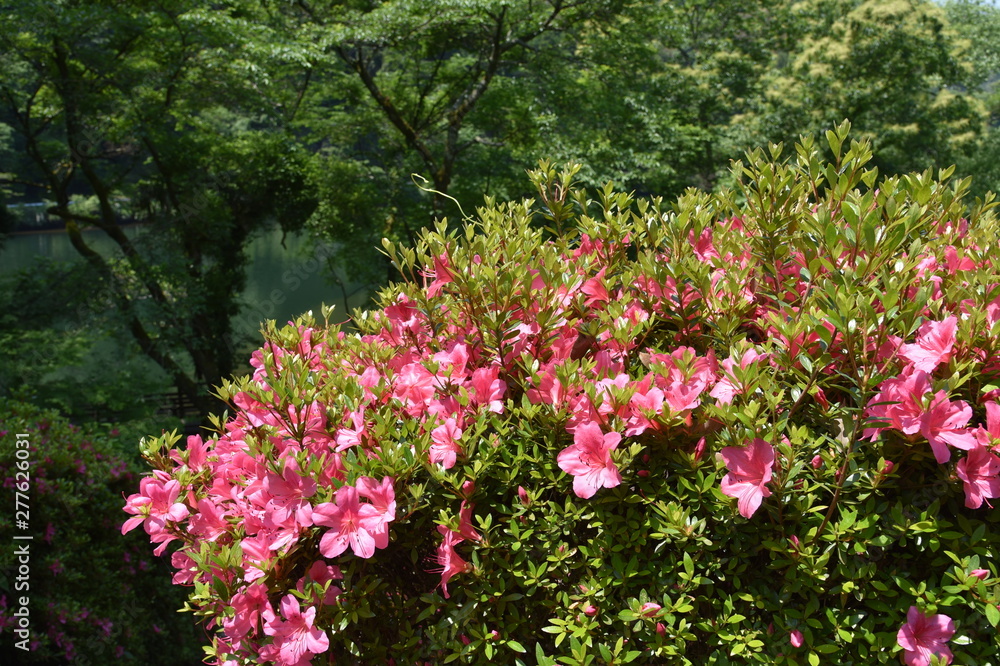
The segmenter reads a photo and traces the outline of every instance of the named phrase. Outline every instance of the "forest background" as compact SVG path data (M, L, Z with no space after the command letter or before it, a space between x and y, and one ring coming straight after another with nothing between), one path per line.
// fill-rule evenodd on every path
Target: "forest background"
M374 288L396 277L379 249L382 237L408 242L437 216L457 222L489 196L502 201L532 194L525 171L543 160L582 163L579 181L592 188L613 180L619 188L671 200L689 187L711 190L727 185L729 162L754 147L822 132L849 118L855 136L872 138L879 171L886 175L957 165L957 176L972 176L974 194L1000 190L1000 8L980 0L805 0L801 1L447 0L334 1L330 0L134 0L18 0L0 4L0 234L33 229L26 204L45 202L44 223L66 233L80 257L74 262L44 261L0 281L0 398L54 410L74 424L103 425L118 455L133 465L139 436L185 425L137 396L177 389L203 417L222 408L209 394L223 379L244 372L258 338L233 323L244 310L248 244L270 229L309 234L333 280L336 269ZM97 228L111 241L114 252L97 251L82 232ZM135 223L144 226L141 235L125 233Z

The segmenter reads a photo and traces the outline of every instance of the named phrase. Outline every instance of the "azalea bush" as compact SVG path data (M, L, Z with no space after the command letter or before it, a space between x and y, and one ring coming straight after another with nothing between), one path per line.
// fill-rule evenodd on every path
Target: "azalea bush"
M734 165L735 190L714 195L691 191L673 203L635 199L610 187L588 194L547 164L532 174L539 200L487 204L458 232L441 223L410 248L385 243L385 251L408 281L383 291L380 307L353 317L358 333L306 316L281 329L269 323L251 376L226 383L219 392L233 406L210 438L151 437L141 445L154 470L127 500L124 532L141 527L176 569L173 582L190 587L188 607L213 633L210 664L430 663L617 664L998 663L998 516L989 503L1000 495L1000 381L1000 284L994 203L964 200L968 182L949 182L949 171L883 179L867 167L870 145L849 140L846 124L820 143L806 138L786 157L777 146Z
M9 509L0 514L0 532L7 536L8 545L0 551L0 663L51 665L120 664L130 666L177 666L199 662L198 629L175 611L185 597L169 584L170 567L149 553L148 542L138 533L122 539L119 534L122 496L139 482L141 462L117 430L82 428L72 424L56 412L17 400L0 399L0 478ZM24 651L15 645L24 639L13 632L19 627L22 597L28 599L29 638ZM14 446L23 433L28 435L29 449ZM13 541L12 535L31 536L30 540ZM26 563L19 551L26 546L28 550ZM26 519L27 526L16 526L16 520ZM29 567L26 575L19 569L24 563Z

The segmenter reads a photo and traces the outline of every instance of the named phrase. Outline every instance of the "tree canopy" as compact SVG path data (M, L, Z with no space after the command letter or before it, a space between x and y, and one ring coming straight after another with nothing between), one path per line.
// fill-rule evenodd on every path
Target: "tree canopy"
M44 199L92 270L96 307L113 307L139 347L192 396L230 373L236 341L230 321L239 310L247 241L267 225L310 229L317 238L336 241L348 272L377 283L393 273L374 251L383 237L407 241L437 216L455 220L490 196L509 199L528 195L522 175L541 159L583 163L580 182L596 187L610 180L636 193L675 196L691 186L709 190L725 185L730 161L754 146L823 131L848 118L858 134L874 140L882 174L958 164L959 174L976 176L978 194L1000 183L991 148L1000 145L996 96L998 9L980 0L954 0L942 6L923 0L682 1L624 0L299 0L281 3L270 0L96 2L27 0L0 10L0 140L5 194L10 202ZM99 229L116 243L115 256L100 255L80 235L86 227ZM125 224L146 221L143 234L125 234Z
M47 200L49 214L61 220L73 245L93 269L93 297L108 300L145 354L166 370L178 388L203 403L204 389L232 373L234 344L230 324L245 277L244 249L251 236L274 218L289 228L300 227L314 208L306 184L304 151L282 131L281 118L267 97L258 95L253 65L226 56L248 37L210 19L197 1L121 3L112 2L18 3L0 15L0 87L4 122L15 132L15 145L22 157L10 182ZM117 245L114 257L98 253L80 233L85 226L99 229ZM128 222L148 222L145 233L136 236L124 232Z

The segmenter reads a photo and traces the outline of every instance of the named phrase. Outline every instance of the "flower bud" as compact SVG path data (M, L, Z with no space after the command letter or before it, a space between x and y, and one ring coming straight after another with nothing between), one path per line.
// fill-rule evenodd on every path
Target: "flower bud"
M821 406L824 410L829 410L830 406L829 402L824 393L822 389L818 388L816 389L815 398L816 400Z
M986 580L990 574L989 570L983 569L975 569L970 572L970 576L978 578L981 580Z
M706 447L706 441L705 437L701 437L698 441L694 450L694 461L700 461L704 454Z
M522 486L518 486L518 495L522 504L526 507L531 505L531 500L526 489Z
M583 612L588 616L593 616L597 614L598 608L592 604L588 604L588 605L584 607Z
M793 647L798 648L802 646L804 641L804 637L801 631L797 630L790 631L789 640Z
M652 617L660 611L662 607L658 604L650 602L647 602L642 605L639 612L640 615L647 618Z
M823 464L823 458L819 455L817 455L812 458L811 462L811 466L815 469L820 469Z

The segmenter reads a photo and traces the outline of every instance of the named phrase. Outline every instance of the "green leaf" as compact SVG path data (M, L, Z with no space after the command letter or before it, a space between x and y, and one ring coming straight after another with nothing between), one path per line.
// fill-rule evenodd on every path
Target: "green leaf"
M995 604L990 603L985 606L985 612L987 619L993 627L997 627L998 623L1000 623L1000 611Z
M509 648L516 652L521 653L526 653L527 651L522 645L521 643L515 640L508 640L506 643Z

